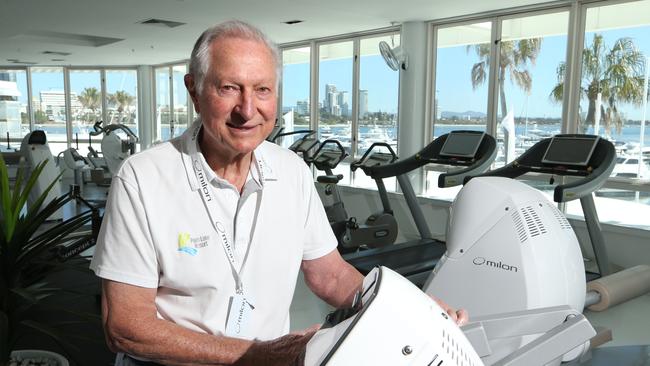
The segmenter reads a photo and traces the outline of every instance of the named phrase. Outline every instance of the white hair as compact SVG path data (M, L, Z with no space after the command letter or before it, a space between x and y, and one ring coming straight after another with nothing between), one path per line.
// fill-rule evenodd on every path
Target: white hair
M222 38L240 38L250 40L257 41L265 45L271 53L275 65L276 75L276 89L280 80L282 71L280 59L280 51L275 43L259 29L247 23L237 20L231 20L219 24L205 30L197 40L192 51L190 61L189 72L192 76L194 80L196 92L200 94L203 89L203 84L204 78L208 71L210 64L210 46L215 39ZM215 52L219 52L218 48Z

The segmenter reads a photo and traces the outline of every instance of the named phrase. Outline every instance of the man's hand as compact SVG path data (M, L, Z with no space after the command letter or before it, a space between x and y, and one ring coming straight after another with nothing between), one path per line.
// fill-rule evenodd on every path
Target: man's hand
M303 366L305 357L307 343L320 328L322 324L316 324L306 329L292 332L284 336L270 341L255 342L238 362L234 363L237 365L282 365Z
M430 295L431 298L436 301L437 304L455 321L458 326L461 326L465 324L469 321L469 317L468 313L465 309L461 309L457 310L451 307L442 300Z

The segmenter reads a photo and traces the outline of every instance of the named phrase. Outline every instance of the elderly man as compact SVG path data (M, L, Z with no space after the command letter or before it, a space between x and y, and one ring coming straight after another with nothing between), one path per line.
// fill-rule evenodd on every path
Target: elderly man
M98 243L91 267L103 281L103 320L109 346L119 353L117 365L214 365L219 364L284 365L296 363L316 328L289 334L289 309L299 269L303 272L307 285L319 297L335 307L349 306L362 281L362 275L341 258L309 170L294 153L264 141L274 126L281 66L277 47L259 30L242 22L230 21L206 30L197 41L191 55L190 72L184 79L199 118L181 137L149 149L126 160L114 178ZM467 314L449 309L450 313L464 322Z

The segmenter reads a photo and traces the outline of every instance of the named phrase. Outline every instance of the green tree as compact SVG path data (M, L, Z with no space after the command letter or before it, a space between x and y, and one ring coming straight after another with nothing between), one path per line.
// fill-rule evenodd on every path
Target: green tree
M116 106L119 114L118 123L121 123L124 112L126 110L132 105L136 98L125 91L120 90L109 96L109 100ZM129 121L125 121L128 123Z
M40 110L36 110L34 113L35 122L40 124L42 123L46 123L48 122L48 118L47 114L43 111L39 109Z
M85 88L80 95L77 96L78 101L80 102L85 110L91 110L93 116L95 116L95 111L99 108L101 101L100 94L98 90L93 87ZM90 121L90 115L87 114L88 118L88 121Z
M644 56L637 48L631 38L619 38L610 49L606 46L602 34L595 34L590 46L584 49L582 57L582 80L580 88L581 98L586 97L588 101L588 108L585 120L580 122L580 128L584 133L589 125L594 125L597 109L599 107L606 133L610 132L613 125L619 133L624 123L624 119L618 108L619 102L630 103L639 106L643 100L644 66ZM560 102L563 98L566 63L561 63L557 69L557 77L558 83L552 90L550 96L552 100ZM600 100L606 101L606 107L603 102L598 106L596 105L600 93Z
M542 38L531 38L514 41L504 41L500 42L500 50L498 79L499 97L502 116L506 116L508 111L506 102L505 87L505 80L507 74L513 82L527 93L530 93L532 86L532 78L528 69L528 65L534 65L541 49ZM490 43L482 44L467 46L467 52L474 50L480 60L472 66L471 73L471 79L474 90L486 81L490 63Z

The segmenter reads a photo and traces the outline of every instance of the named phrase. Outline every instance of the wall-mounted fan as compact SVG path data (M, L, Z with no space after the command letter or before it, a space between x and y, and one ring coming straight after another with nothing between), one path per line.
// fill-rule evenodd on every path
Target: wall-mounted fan
M379 44L379 49L382 56L388 66L393 70L398 71L400 67L402 70L406 70L408 66L408 56L403 50L401 46L391 47L386 41L381 41Z

